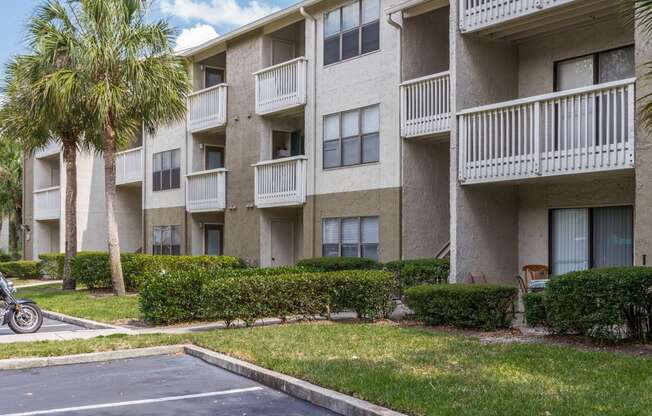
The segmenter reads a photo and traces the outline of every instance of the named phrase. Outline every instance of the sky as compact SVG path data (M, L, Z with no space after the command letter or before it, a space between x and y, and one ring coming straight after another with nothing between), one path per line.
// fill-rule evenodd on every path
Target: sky
M183 49L196 45L217 36L228 32L236 28L296 2L298 0L152 0L151 19L167 19L177 31L177 49ZM12 56L25 51L25 27L31 15L42 0L0 0L0 64L3 68Z

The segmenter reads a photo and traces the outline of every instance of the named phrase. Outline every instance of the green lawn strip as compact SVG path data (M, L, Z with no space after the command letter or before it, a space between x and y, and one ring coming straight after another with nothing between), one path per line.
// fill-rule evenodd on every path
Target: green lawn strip
M652 389L652 359L598 352L589 352L548 345L481 345L477 340L461 336L418 329L376 325L320 324L298 324L182 335L118 336L82 341L3 345L0 358L34 356L47 356L189 342L230 355L413 415L547 415L651 415L649 400Z
M115 297L108 294L93 293L87 290L63 291L60 284L18 289L18 296L22 298L31 298L43 309L101 322L110 323L131 319L139 319L138 297L131 295L123 297Z

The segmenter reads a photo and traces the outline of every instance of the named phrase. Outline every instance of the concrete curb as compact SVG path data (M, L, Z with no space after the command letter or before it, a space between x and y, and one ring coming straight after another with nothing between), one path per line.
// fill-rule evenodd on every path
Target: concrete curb
M45 286L55 284L59 284L63 282L62 280L51 280L49 281L45 281L37 283L28 284L22 285L15 285L15 288L18 289L30 288L34 287ZM15 280L14 283L16 282Z
M50 366L90 363L123 359L144 357L162 355L184 353L184 345L173 345L169 346L164 346L126 350L122 350L92 353L53 357L23 358L0 360L0 370L12 370L36 368L40 368Z
M240 360L203 348L187 344L184 348L186 354L196 357L208 363L253 380L272 388L279 390L287 394L306 401L345 416L406 416L406 415L371 403L366 401L315 385L299 379L257 366L253 364Z
M209 364L250 379L295 397L327 409L344 416L406 416L406 415L336 391L320 387L305 381L270 370L255 365L226 355L193 345L171 345L164 346L73 355L54 357L23 358L0 360L0 370L14 370L87 363L154 356L184 353L199 359Z
M43 310L43 315L47 318L52 319L79 326L84 328L91 329L111 329L123 331L127 331L131 332L130 329L108 324L98 322L51 311Z

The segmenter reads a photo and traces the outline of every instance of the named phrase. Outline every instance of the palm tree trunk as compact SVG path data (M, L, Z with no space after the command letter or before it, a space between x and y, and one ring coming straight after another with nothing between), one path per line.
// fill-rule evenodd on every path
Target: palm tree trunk
M119 296L125 295L125 289L120 256L120 250L117 224L114 210L116 191L115 178L116 174L115 163L116 144L115 137L115 132L111 125L106 125L103 130L103 155L105 167L105 190L106 212L107 227L108 247L111 275L114 295Z
M63 154L66 172L65 218L65 251L63 275L63 290L75 290L76 286L76 281L71 275L71 261L77 252L77 217L76 213L77 191L76 150L75 139L71 140L63 139Z

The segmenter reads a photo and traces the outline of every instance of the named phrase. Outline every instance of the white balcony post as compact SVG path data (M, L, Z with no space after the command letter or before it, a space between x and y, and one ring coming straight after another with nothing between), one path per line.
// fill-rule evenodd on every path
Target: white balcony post
M446 71L441 73L406 81L400 84L400 108L401 136L407 138L444 133L450 131L450 73Z
M226 190L226 169L215 169L211 170L197 172L186 175L186 208L188 212L204 212L223 211L226 207L226 200L225 196Z
M255 84L256 113L260 115L264 115L286 110L305 105L307 100L306 94L307 76L307 61L305 57L301 57L254 72Z
M534 163L533 170L536 175L541 175L541 157L540 146L541 148L540 114L541 102L535 102L534 105L534 140Z
M195 92L188 97L189 101L189 115L188 113L189 128L191 132L200 132L220 127L226 125L226 116L227 94L228 86L224 83Z
M306 175L307 171L306 162L307 158L304 155L260 162L254 165L255 187L255 203L257 207L261 208L285 206L295 206L304 204L306 196Z
M118 185L142 181L143 175L142 168L143 164L142 147L137 147L139 148L130 149L116 154L116 184Z
M59 185L54 187L46 188L34 191L33 195L34 207L34 220L47 220L60 219L61 215L61 194Z

